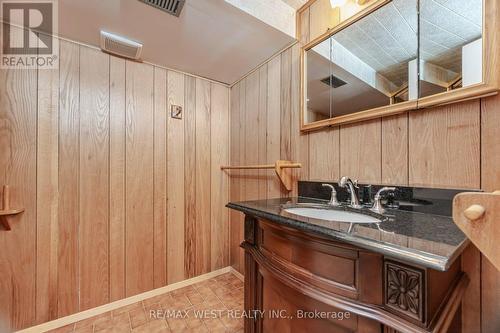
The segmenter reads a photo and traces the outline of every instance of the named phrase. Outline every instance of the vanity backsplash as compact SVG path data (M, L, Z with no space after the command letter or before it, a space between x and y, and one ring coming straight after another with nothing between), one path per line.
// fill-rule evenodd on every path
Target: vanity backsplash
M445 189L414 187L397 186L396 191L386 194L382 202L386 209L397 209L407 211L446 216L452 216L452 202L455 195L462 192L471 192L471 190L455 189ZM325 200L330 200L331 190L321 185L324 184L329 184L334 186L337 192L337 197L340 202L348 202L350 197L347 189L338 186L337 182L326 182L298 181L298 196ZM358 184L358 197L363 205L368 206L372 205L375 193L381 188L388 185Z

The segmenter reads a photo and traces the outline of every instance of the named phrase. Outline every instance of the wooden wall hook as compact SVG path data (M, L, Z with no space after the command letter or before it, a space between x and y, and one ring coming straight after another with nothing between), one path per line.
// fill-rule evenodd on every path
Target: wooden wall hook
M10 216L19 214L23 212L25 208L17 209L12 209L10 206L10 186L4 184L3 189L3 201L2 208L0 211L0 222L7 231L11 230L10 224L8 222L7 217Z

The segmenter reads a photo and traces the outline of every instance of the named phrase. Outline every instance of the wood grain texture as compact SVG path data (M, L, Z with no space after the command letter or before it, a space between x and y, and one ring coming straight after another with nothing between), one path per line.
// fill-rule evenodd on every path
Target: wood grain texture
M259 95L258 116L257 120L258 124L258 164L267 164L267 82L268 78L267 73L267 63L259 68ZM267 198L267 193L268 181L274 177L274 172L270 172L267 170L259 170L258 191L259 198Z
M36 142L37 104L37 74L35 70L0 69L0 142L1 146L0 155L0 184L7 184L11 186L11 203L12 207L21 206L25 208L25 212L9 219L12 229L9 233L1 229L0 234L0 263L2 267L0 271L0 300L0 310L6 318L7 329L15 330L31 324L35 322L35 268L36 248L35 244L36 230Z
M374 183L376 184L381 182L381 119L377 119L350 125L344 125L340 127L340 175L347 176L353 179L357 179L361 182L366 183Z
M109 244L110 257L109 259L110 301L118 300L125 297L125 249L126 243L125 238L126 204L125 206L126 190L126 121L125 74L126 64L124 59L114 57L110 57L110 95L109 99L110 107L110 176L109 183L110 189Z
M297 29L298 31L298 35L297 37L301 45L306 45L310 40L310 35L309 31L310 23L309 25L310 15L310 9L309 7L300 13L300 20L298 21L298 25Z
M185 175L184 189L185 198L185 271L188 278L196 276L196 237L197 233L196 222L196 134L196 78L192 77L186 77L185 82L185 98L184 121L184 143L186 147L191 147L191 149L185 149L184 155L185 159L184 163Z
M240 83L232 87L230 93L230 164L240 165L240 145L239 141L240 135L240 115L239 111L240 101ZM229 259L230 265L241 272L240 259L240 251L239 244L241 223L242 225L241 213L234 210L230 210L230 223L229 228L230 232ZM241 200L240 199L241 178L238 176L237 171L224 171L229 176L230 180L229 188L230 190L230 201L236 202Z
M430 110L424 110L410 114L409 123L409 184L413 186L427 186L445 188L469 188L476 189L480 187L480 102L476 100L437 108Z
M280 154L281 146L281 80L281 57L278 56L268 62L267 96L267 149L266 154L268 163L272 163L281 158ZM267 198L275 198L281 196L281 185L278 179L273 176L267 183Z
M166 139L167 135L167 70L158 67L154 67L154 80L153 84L154 90L154 155L154 163L153 167L154 173L153 177L154 225L153 271L154 289L167 285L167 280L166 276L167 272L166 264L167 248L166 244L167 238L167 143Z
M154 123L153 89L154 79L153 67L143 64L127 61L126 66L126 197L126 231L125 235L126 243L126 295L131 296L152 289L154 285L154 264L153 260L154 254L154 204L153 185L154 173L153 169L154 153Z
M500 127L500 116L499 112L500 102L500 96L496 96L481 100L481 186L484 191L495 191L500 189L500 174L499 170L500 160L500 137L497 132ZM483 333L490 333L498 331L500 327L500 320L498 315L500 312L500 272L489 262L487 258L481 255L481 324ZM476 307L479 304L475 303Z
M79 63L80 57L79 46L70 42L60 41L60 57L59 70L60 74L59 101L59 175L58 218L59 216L58 267L58 315L63 316L77 312L79 308L78 292L79 288L78 263L79 251L78 245L79 205L79 163L80 149L79 145L80 131L80 111L79 98L80 82Z
M281 159L284 160L291 160L291 118L292 120L291 111L291 96L292 74L292 49L290 48L281 54L281 94L280 98L281 102L281 123L280 127L281 141L280 145Z
M59 69L40 71L38 75L37 153L37 181L36 190L37 235L36 250L37 256L36 265L37 269L36 274L36 296L37 322L41 323L57 317L58 238L58 194L59 133Z
M463 298L461 316L462 314L463 332L471 332L480 331L481 323L481 306L480 308L481 300L481 254L477 248L471 243L463 253L461 259L462 270L466 273L470 280L470 282Z
M481 327L483 333L491 333L498 332L500 325L500 319L498 315L500 310L500 272L495 267L484 255L481 258Z
M252 133L258 133L259 97L259 72L255 71L246 78L245 105L244 114L241 113L242 109L240 107L240 118L242 114L244 117L245 135L243 141L245 145L244 165L255 165L259 163L258 140ZM242 194L245 196L245 200L256 200L259 196L259 170L248 170L243 171L245 179L245 192Z
M408 185L408 145L406 144L408 141L408 113L382 118L382 128L381 132L382 136L381 150L382 156L382 184L399 185Z
M294 187L291 195L297 195L298 191L297 181L309 179L309 135L300 133L300 112L295 111L300 109L300 49L299 45L292 46L292 75L291 80L292 82L291 91L291 157L292 161L302 163L302 168L293 171Z
M195 137L196 151L196 233L195 239L196 243L196 269L195 271L197 275L207 273L210 269L211 265L210 260L211 259L210 252L211 250L210 237L211 228L210 223L210 208L211 188L210 169L211 145L210 126L211 112L210 107L211 89L209 81L196 79L196 133Z
M246 89L247 85L246 81L240 83L239 102L239 133L238 131L239 137L238 141L239 143L239 159L240 163L245 164L247 163L247 133L248 128L247 123L246 106L247 94ZM238 260L240 269L240 273L244 274L245 258L244 251L239 246L244 239L244 215L240 213L239 218L237 239L238 247ZM239 172L240 181L239 194L239 199L242 201L248 200L249 197L247 191L248 184L247 173L245 172Z
M184 204L184 186L189 183L185 176L196 173L196 154L191 162L185 162L185 150L195 154L195 150L184 146L184 134L195 139L195 84L193 84L193 131L183 122L169 118L170 104L184 105L184 77L196 82L195 78L149 65L127 61L69 41L60 41L60 57L59 70L0 70L0 184L11 185L12 206L25 207L24 213L10 219L12 230L8 232L0 231L0 330L11 331L70 314L133 294L184 279L184 255L188 250L187 240L198 238L196 230L185 229L184 213L192 207ZM228 200L228 180L219 169L219 164L228 164L229 106L227 87L199 79L208 88L206 110L217 109L216 117L203 124L209 139L218 143L207 148L202 168L209 185L204 192L217 194L207 199L206 239L209 262L207 271L227 265L229 260L228 211L224 206Z
M210 221L211 225L210 240L211 250L210 255L211 271L225 267L229 264L229 212L225 205L229 200L229 182L228 175L220 170L220 166L228 164L229 160L229 148L228 144L229 138L228 132L229 124L229 94L228 89L216 84L211 84L210 111L211 155L211 172L210 191L211 195L210 210Z
M318 0L309 7L310 12L309 21L309 40L313 40L326 32L330 28L334 27L340 20L340 13L339 8L332 9L331 5L329 0Z
M99 51L88 48L80 48L80 158L79 247L80 309L88 309L109 302L109 245L108 241L109 211L109 70L109 56Z
M184 249L185 229L184 220L185 214L184 209L184 163L185 159L184 148L184 120L168 117L167 124L168 129L167 142L168 157L167 162L168 194L168 206L167 210L168 214L167 231L167 280L168 284L183 280L186 276L184 269ZM172 105L177 105L184 108L185 86L185 76L179 72L168 71L168 84L167 86L168 106L169 111Z
M330 181L334 180L337 181L341 177L340 170L340 129L336 127L309 134L309 180L315 180Z

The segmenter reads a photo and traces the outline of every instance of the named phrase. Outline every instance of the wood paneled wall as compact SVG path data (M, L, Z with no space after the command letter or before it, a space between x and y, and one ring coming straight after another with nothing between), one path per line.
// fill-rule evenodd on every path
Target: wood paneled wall
M9 184L12 188L12 205L27 209L22 215L11 218L12 231L0 231L0 325L18 329L70 314L227 266L229 262L229 233L227 204L229 193L229 178L219 167L229 163L229 90L226 86L147 64L133 62L107 55L98 50L61 40L59 70L0 70L0 185ZM170 118L171 104L184 106L183 120Z
M329 128L303 135L299 131L299 43L272 59L232 87L231 92L231 163L273 162L278 158L294 160L303 163L303 168L296 172L295 177L302 180L336 180L343 174L367 183L449 188L494 190L500 188L500 137L497 132L500 127L500 96L471 101L347 125ZM462 264L471 281L462 309L464 332L494 333L500 331L500 274L474 246L470 246L463 255ZM245 200L285 196L272 172L233 172L230 181L230 200ZM237 269L243 272L242 250L237 247L242 240L242 215L231 211L230 221L231 239L230 262ZM290 194L296 195L296 189Z

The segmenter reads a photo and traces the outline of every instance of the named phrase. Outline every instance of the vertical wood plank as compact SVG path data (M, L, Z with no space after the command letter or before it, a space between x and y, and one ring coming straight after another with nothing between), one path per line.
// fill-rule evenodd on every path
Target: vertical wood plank
M273 163L280 158L281 141L281 128L280 124L281 120L281 57L277 56L268 62L267 103L267 163ZM272 175L271 179L268 181L267 196L269 198L275 198L280 197L281 191L281 185L276 176Z
M447 188L480 188L480 102L476 100L441 107L430 110L423 110L410 114L409 123L409 184L413 186L423 186Z
M211 266L210 260L211 258L210 253L211 249L210 238L211 227L210 226L210 202L211 198L210 171L210 155L211 151L210 128L211 111L210 110L210 95L211 87L209 82L198 78L196 81L196 144L196 191L197 196L196 201L196 228L197 234L194 236L196 241L196 275L200 275L208 272Z
M349 177L353 179L357 179L361 182L366 183L374 183L376 184L381 182L381 119L377 119L349 125L340 126L340 175Z
M246 165L247 138L246 137L247 130L246 109L246 103L247 93L246 95L247 80L245 79L240 83L239 102L239 152L239 162ZM240 192L239 197L240 201L248 200L247 189L248 184L247 173L243 170L239 170L240 184ZM239 214L238 231L238 235L237 242L239 246L244 239L244 218L243 214ZM244 274L245 266L245 256L242 248L238 247L238 260L240 269L240 273Z
M0 285L0 309L2 313L10 317L10 329L15 330L31 325L35 320L35 277L36 239L36 133L37 101L35 97L37 92L37 75L36 70L0 69L0 147L0 184L9 184L11 188L11 203L13 207L25 207L25 213L9 218L12 228L10 232L0 232L0 262L1 266L0 277L3 281Z
M300 134L300 51L300 46L297 44L292 47L292 75L291 80L292 84L291 91L291 148L292 152L291 157L293 161L296 161L302 164L302 168L293 171L293 187L292 196L298 196L298 180L307 180L309 177L309 134Z
M313 40L319 36L324 33L330 28L334 27L340 20L340 11L339 7L333 8L332 7L329 0L318 0L311 4L310 9L309 23L310 31L309 36L310 40Z
M477 331L480 332L481 324L481 252L471 243L464 251L461 257L462 271L467 274L470 281L465 293L462 303L462 309L461 313L462 321L462 326L463 332L473 332Z
M244 137L245 152L244 165L254 165L258 164L259 155L258 154L258 140L252 133L258 133L259 97L259 71L255 71L245 79L246 88L245 97L245 111L242 115L244 116L245 133L249 134ZM245 178L245 200L256 200L259 196L258 186L259 170L248 170L244 172Z
M481 324L482 332L487 333L496 333L500 327L500 318L498 314L500 313L500 273L496 268L483 254L481 258Z
M266 145L267 137L267 70L267 64L265 64L259 68L259 94L258 117L257 116L258 128L257 137L258 143L258 164L267 164L267 149ZM258 196L260 200L267 198L267 183L269 178L274 177L275 172L268 170L259 170Z
M169 284L183 280L186 275L184 269L184 241L185 237L184 230L185 226L184 221L185 216L184 211L184 164L185 158L184 145L184 120L168 117L167 124L168 129L167 140L167 144L168 156L167 161L168 197L167 244L167 283ZM173 104L184 108L185 86L185 79L183 74L176 72L168 71L168 111Z
M79 195L80 191L79 174L80 169L79 164L80 150L79 146L80 112L79 99L80 83L79 74L80 62L79 45L64 41L60 41L60 53L59 122L59 204L58 209L59 223L58 228L59 232L58 253L58 316L65 316L79 311L79 298L78 294L79 286L78 260L79 254L78 244L79 232Z
M125 82L126 78L125 67L126 67L125 60L117 57L110 57L110 165L109 169L110 175L110 206L109 229L110 235L109 239L110 301L115 301L125 297L125 251L125 235L126 207L125 203L126 191L125 187L126 179L126 113Z
M292 160L291 153L291 98L292 72L292 49L290 48L281 54L281 130L281 141L280 148L281 152L280 155L283 160Z
M166 139L167 131L167 74L166 70L158 67L154 67L154 168L154 177L153 181L154 195L154 262L153 266L154 274L154 288L159 288L167 284L166 272L167 274L166 262L167 214L167 143Z
M340 174L340 158L339 149L340 131L338 127L330 128L309 134L310 145L309 149L310 153L309 160L309 169L310 173L309 176L310 180L331 181L338 181Z
M154 139L153 135L154 125L153 87L154 79L152 66L135 62L127 61L126 68L126 215L126 295L131 296L152 289L154 285L153 269L154 245L154 220L153 181Z
M382 184L398 185L408 185L408 113L382 118Z
M198 234L196 227L196 136L196 78L188 76L186 76L185 83L185 102L184 117L185 129L184 127L185 147L191 147L185 150L185 163L184 167L185 171L185 262L185 271L188 278L196 276L196 238Z
M224 205L228 203L229 191L228 187L229 183L227 174L220 170L220 165L227 165L229 161L229 149L228 145L229 137L229 89L218 84L211 83L211 110L210 114L211 138L211 182L210 180L211 187L210 191L211 195L211 231L210 235L211 253L211 270L219 269L227 266L229 261L228 257L229 253L228 242L229 244L228 210Z
M500 137L497 132L500 127L500 116L499 112L500 102L500 96L498 96L482 99L481 104L481 186L483 190L488 191L500 190L500 174L499 170L500 160ZM481 255L481 324L483 333L489 333L496 332L500 326L500 318L498 315L500 312L500 272L489 262L487 258Z
M37 230L36 255L36 315L37 323L45 322L57 317L57 301L58 221L58 149L59 89L59 69L38 70L38 96L37 143L37 177L36 196Z
M239 141L240 135L240 120L239 116L240 94L240 83L238 83L231 88L231 92L230 101L231 105L230 114L230 161L231 165L240 165L240 145ZM230 263L232 267L241 272L240 263L240 248L238 248L240 236L241 213L234 210L230 210L230 223L229 227L230 231ZM231 172L225 171L230 177L230 200L234 202L240 201L240 192L241 180L235 172Z
M109 302L109 247L108 239L109 209L109 87L109 56L97 50L81 46L80 51L80 195L79 248L80 302L80 310L91 308Z
M301 26L297 27L299 34L298 38L300 43L300 45L304 45L308 43L310 40L310 35L309 31L310 23L310 9L309 7L300 13L300 25Z

